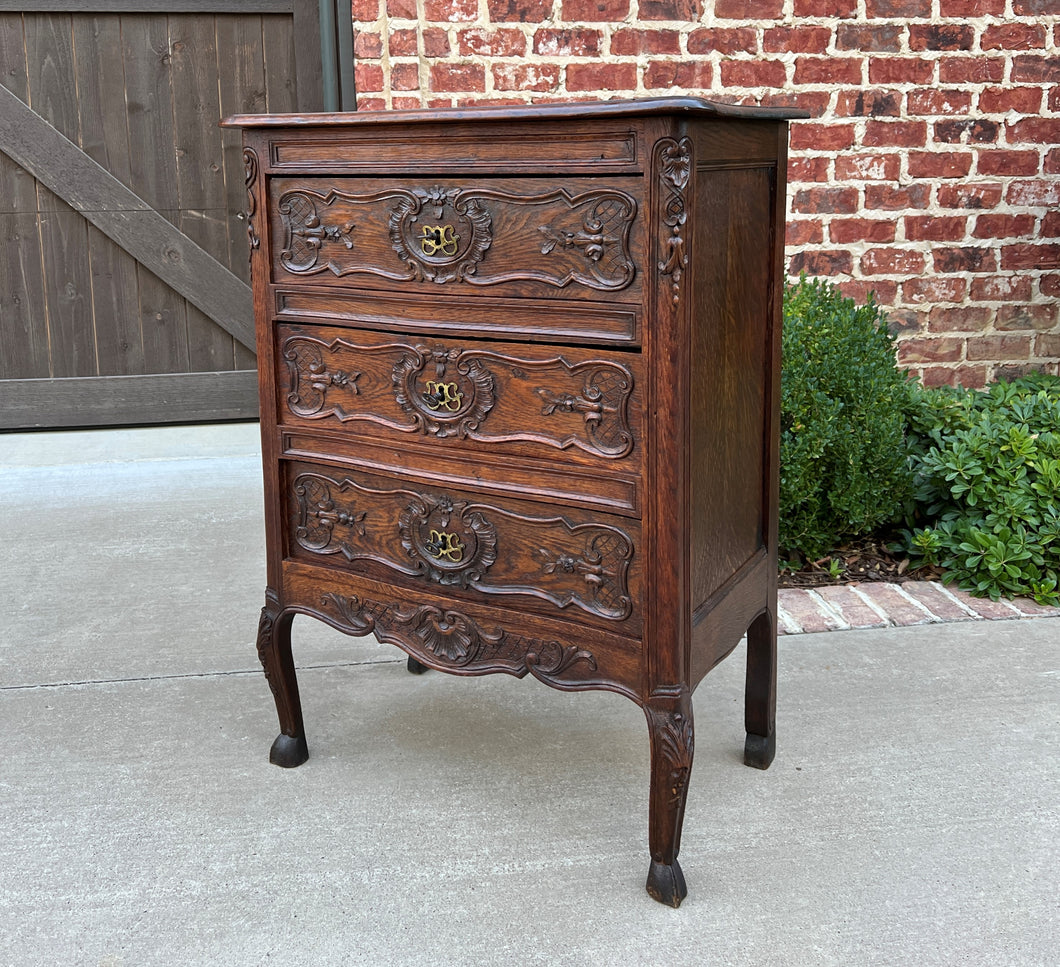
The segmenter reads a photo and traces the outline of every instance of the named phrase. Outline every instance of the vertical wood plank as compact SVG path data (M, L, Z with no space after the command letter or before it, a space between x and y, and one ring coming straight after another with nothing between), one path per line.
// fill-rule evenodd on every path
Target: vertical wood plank
M299 101L293 68L295 61L295 52L293 22L290 16L269 16L262 18L265 59L266 107L268 113L290 113L299 110ZM319 48L319 39L315 42Z
M164 15L128 14L121 17L122 54L126 86L128 137L130 148L130 188L172 223L177 221L178 203L168 22ZM153 373L185 371L189 370L185 301L141 265L137 270L139 289L139 314L145 369Z
M38 205L44 265L45 293L48 309L47 315L50 375L54 377L90 376L97 372L91 296L91 271L88 259L87 225L83 218L43 186L38 186ZM76 142L79 138L76 84L70 15L57 14L26 14L25 19L26 55L31 107L68 138Z
M26 66L22 15L17 13L0 13L0 83L24 102L28 102L28 80ZM36 188L34 179L4 153L0 151L0 213L36 212Z
M82 150L127 185L131 182L131 166L125 100L125 81L122 60L113 54L121 49L120 21L115 15L74 14L73 19L73 42L77 68L77 85ZM144 356L140 327L136 261L94 226L88 225L88 245L92 283L92 302L99 374L104 375L127 375L144 373Z
M222 117L237 113L263 112L267 109L263 28L263 18L256 16L217 15L216 20L220 106ZM243 160L241 131L223 128L221 132L226 196L226 223L228 231L229 268L243 281L250 282L249 254L245 221L236 216L246 208L245 168ZM235 368L240 369L254 368L254 350L235 341Z
M0 378L26 377L40 378L49 376L47 321L39 228L37 221L36 181L23 169L0 152L0 262ZM25 102L29 99L22 15L17 13L0 14L0 82Z
M221 112L218 89L218 60L214 16L198 15L170 16L175 141L181 230L210 254L224 262L228 261L228 243L225 182L220 127ZM196 307L189 305L186 310L190 367L196 370L228 370L234 367L234 340Z
M265 83L264 50L261 18L237 15L217 15L216 20L218 87L220 94L220 111L222 117L238 113L264 113L267 109ZM241 131L234 129L220 129L226 198L229 256L228 266L239 278L250 284L246 225L234 215L246 206L245 182Z
M44 286L38 226L35 212L11 214L0 213L0 244L4 245L0 258L0 378L42 378L50 375L49 368Z
M72 17L73 44L77 66L77 88L80 129L80 146L85 153L126 185L131 184L131 160L125 104L125 73L121 58L115 54L121 50L121 26L118 16L107 14L79 14Z
M304 112L324 111L323 77L320 52L321 42L319 3L307 1L293 4L292 19L293 40L290 59L286 61L283 69L294 72L296 77L297 99L297 110Z

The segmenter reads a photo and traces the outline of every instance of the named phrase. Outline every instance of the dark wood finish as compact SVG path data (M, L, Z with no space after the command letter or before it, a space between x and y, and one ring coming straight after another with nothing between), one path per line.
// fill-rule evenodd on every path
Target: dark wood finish
M493 451L516 455L527 451L565 463L584 466L612 465L632 475L640 472L643 431L643 373L640 356L596 350L432 339L317 327L279 325L276 330L281 368L277 375L278 405L285 424L308 431L313 427L356 426L359 436L376 435L385 443L401 436L433 445L436 458L448 461L454 452L477 453L487 444Z
M372 634L405 650L410 672L531 675L558 689L612 689L638 702L646 714L651 748L648 893L676 907L688 892L677 858L694 745L692 691L705 674L748 634L745 763L766 769L775 751L777 452L786 115L683 99L366 115L236 117L254 176L249 183L265 480L268 582L258 647L281 722L271 761L293 767L308 757L290 641L292 615L309 614L351 635Z
M7 243L0 251L0 429L146 422L255 416L256 396L243 374L254 367L254 332L245 218L237 211L245 199L245 165L239 132L218 129L217 120L236 111L320 110L323 105L318 4L286 0L84 2L0 2L0 237ZM153 377L189 373L182 400L178 384ZM164 387L167 399L142 403L150 386ZM119 377L138 378L133 393ZM219 403L215 414L202 406L209 399Z

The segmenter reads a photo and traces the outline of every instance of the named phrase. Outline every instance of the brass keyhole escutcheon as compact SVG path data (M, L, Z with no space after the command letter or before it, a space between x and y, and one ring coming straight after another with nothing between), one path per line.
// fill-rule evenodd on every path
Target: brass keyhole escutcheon
M427 392L423 394L424 401L429 408L436 411L442 409L454 412L459 411L464 395L458 391L456 382L446 382L427 380Z
M454 231L453 227L449 225L439 225L435 226L425 225L419 239L423 255L432 256L442 255L448 257L455 255L458 247L459 237Z
M451 563L458 563L462 561L466 545L462 544L457 534L446 532L442 532L432 529L430 533L430 540L425 546L431 556L438 560L445 560Z

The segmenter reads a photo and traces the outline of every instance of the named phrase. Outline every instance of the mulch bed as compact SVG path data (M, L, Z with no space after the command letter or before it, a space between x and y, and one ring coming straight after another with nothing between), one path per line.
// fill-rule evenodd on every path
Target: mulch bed
M830 585L879 581L897 583L916 581L938 580L942 573L941 569L931 566L912 568L909 559L901 553L895 554L889 550L887 539L873 537L856 541L835 550L831 554L814 561L802 560L795 562L796 568L780 571L779 582L780 588L811 588Z

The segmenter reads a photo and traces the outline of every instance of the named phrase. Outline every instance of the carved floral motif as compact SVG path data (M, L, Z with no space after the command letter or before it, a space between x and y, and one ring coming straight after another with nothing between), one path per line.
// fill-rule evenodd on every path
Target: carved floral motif
M618 529L590 527L581 552L538 548L543 570L546 574L562 573L579 576L584 583L584 594L576 596L588 609L606 617L621 620L632 612L632 601L628 594L626 577L633 550L631 542Z
M491 285L528 279L562 288L574 281L598 290L617 290L629 285L637 273L628 242L638 205L633 197L614 188L596 189L575 196L562 189L520 195L491 188L430 187L392 188L358 195L331 189L325 193L297 187L280 195L277 208L285 234L279 262L287 271L304 275L329 269L339 276L360 271L396 281ZM386 236L364 235L362 244L355 244L354 232L369 232L382 222L386 225ZM396 260L379 244L387 242Z
M542 415L548 416L558 412L576 412L583 415L587 434L597 450L604 455L613 456L625 455L632 449L633 439L627 419L626 409L633 382L631 374L623 368L610 364L592 370L586 375L581 394L577 395L569 393L557 394L543 387L537 390L543 401Z
M601 288L621 288L630 283L635 273L635 266L628 250L628 235L636 213L636 203L630 196L614 191L605 191L582 205L570 200L573 210L582 214L581 226L571 227L568 219L538 227L545 239L541 247L541 253L547 255L558 249L579 251L593 281ZM584 277L579 277L578 281L586 281Z
M316 555L343 554L350 562L365 560L410 577L421 577L434 584L491 595L524 595L538 598L561 609L572 605L607 620L624 621L634 612L627 578L633 555L633 542L623 530L604 523L572 523L564 517L531 516L490 504L474 503L442 493L426 493L403 489L374 489L349 479L338 481L319 473L302 472L292 480L292 539L299 547Z
M689 262L683 233L687 218L685 190L691 174L691 143L687 138L678 142L671 139L663 139L658 149L661 163L660 174L663 191L663 223L670 230L663 237L663 257L657 266L661 275L670 277L672 300L675 305L680 302L683 273Z
M328 479L315 475L303 474L295 481L293 489L298 508L298 519L294 533L295 540L305 549L324 554L342 553L352 561L356 555L356 549L350 539L353 535L364 537L366 512L357 511L349 505L339 506L333 497Z
M628 412L634 385L634 375L620 363L594 359L573 363L564 357L524 359L482 349L418 345L405 342L375 345L338 338L330 342L297 333L283 340L281 350L288 372L284 393L289 410L298 417L312 419L367 420L396 430L417 432L442 439L527 440L562 449L572 446L610 458L625 457L635 445ZM394 420L392 408L382 406L384 378L388 380L403 420ZM490 425L488 418L497 408L497 385L508 387L507 410ZM528 391L541 399L540 409L522 394ZM583 430L575 420L561 418L565 414L580 414ZM513 394L514 380L529 385ZM533 420L533 412L555 420ZM367 401L361 405L353 399L363 393Z
M348 251L354 248L353 233L356 227L352 220L333 224L322 220L317 208L317 201L326 207L336 195L333 191L327 198L303 189L285 193L279 200L278 209L286 229L286 235L284 247L280 254L280 262L289 272L302 273L313 270L317 267L320 251L325 241L341 242Z
M323 345L317 340L293 338L284 343L283 355L289 369L291 389L287 395L287 403L292 412L301 417L312 417L321 413L325 406L329 387L337 387L352 395L358 395L357 381L362 373L330 368L330 361L325 361ZM337 412L341 417L342 411L340 407Z

